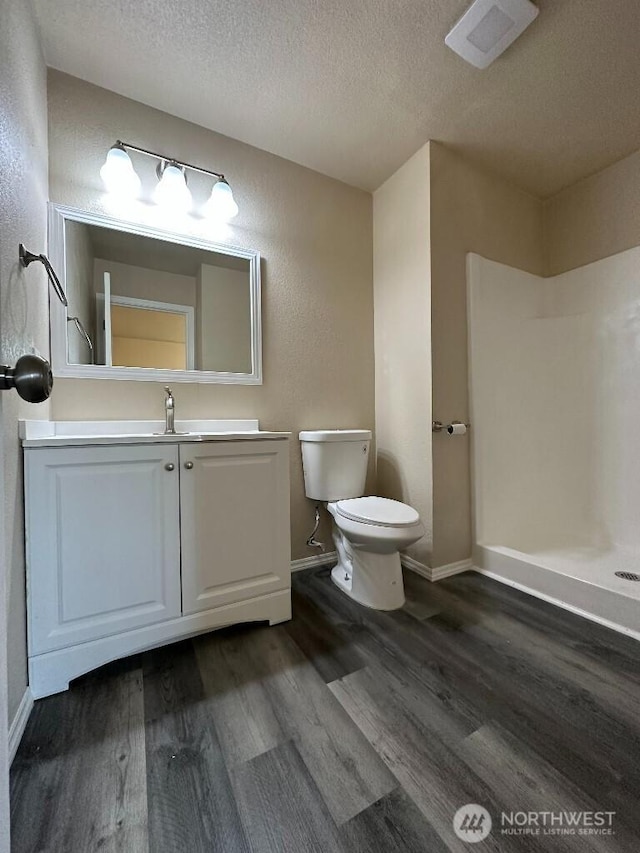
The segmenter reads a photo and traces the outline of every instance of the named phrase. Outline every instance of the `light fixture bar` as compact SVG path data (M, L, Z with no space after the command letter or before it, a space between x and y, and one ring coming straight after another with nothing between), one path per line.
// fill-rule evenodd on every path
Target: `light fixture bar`
M214 185L209 199L204 207L208 216L227 222L239 213L230 185L222 173L183 162L173 157L149 150L118 139L108 152L106 160L100 171L101 178L108 190L125 198L137 197L141 188L141 182L131 162L130 152L138 153L157 160L156 172L159 182L154 195L154 200L165 208L186 213L193 208L193 199L187 184L187 170L214 178Z
M134 151L157 159L166 163L176 164L193 171L220 179L224 181L224 175L220 173L180 161L173 157L155 152L118 140L114 144L126 150Z

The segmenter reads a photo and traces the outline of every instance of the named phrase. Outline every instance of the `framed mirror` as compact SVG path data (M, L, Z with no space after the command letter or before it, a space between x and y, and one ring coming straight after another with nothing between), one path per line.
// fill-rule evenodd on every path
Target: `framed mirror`
M65 377L249 384L262 384L260 252L208 242L199 238L168 232L54 204L49 204L49 257L61 280L69 303L67 309L57 300L51 300L51 350L54 375Z

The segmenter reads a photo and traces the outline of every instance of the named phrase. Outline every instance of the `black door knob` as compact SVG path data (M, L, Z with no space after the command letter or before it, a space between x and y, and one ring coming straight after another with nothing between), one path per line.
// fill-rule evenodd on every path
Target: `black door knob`
M27 354L18 359L15 368L0 365L0 390L15 388L22 399L31 403L37 403L42 402L50 396L53 384L53 377L50 364L47 360L39 356L31 354Z

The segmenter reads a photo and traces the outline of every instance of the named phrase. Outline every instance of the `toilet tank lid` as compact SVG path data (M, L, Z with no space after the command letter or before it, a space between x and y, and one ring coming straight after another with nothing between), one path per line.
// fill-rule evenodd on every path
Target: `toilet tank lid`
M330 429L328 430L309 430L299 432L299 440L309 442L323 442L356 441L371 440L372 434L371 430L354 429Z
M336 505L338 514L353 521L391 527L408 527L419 523L420 519L418 512L409 505L390 499L372 496L358 498L339 500Z

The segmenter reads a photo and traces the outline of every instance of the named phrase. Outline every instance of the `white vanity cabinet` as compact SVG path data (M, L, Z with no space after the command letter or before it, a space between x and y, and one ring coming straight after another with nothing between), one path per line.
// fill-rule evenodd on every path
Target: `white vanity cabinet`
M25 446L25 473L28 633L30 685L35 699L66 689L70 680L111 660L221 626L239 622L265 620L273 624L291 618L288 444L284 433L285 438L251 438L176 442L154 441L52 446Z
M39 448L25 451L30 653L37 655L181 615L178 450L177 445L118 446Z
M277 441L235 442L229 447L226 442L180 445L181 481L182 608L186 615L274 592L290 585L289 483L288 460L285 443Z

